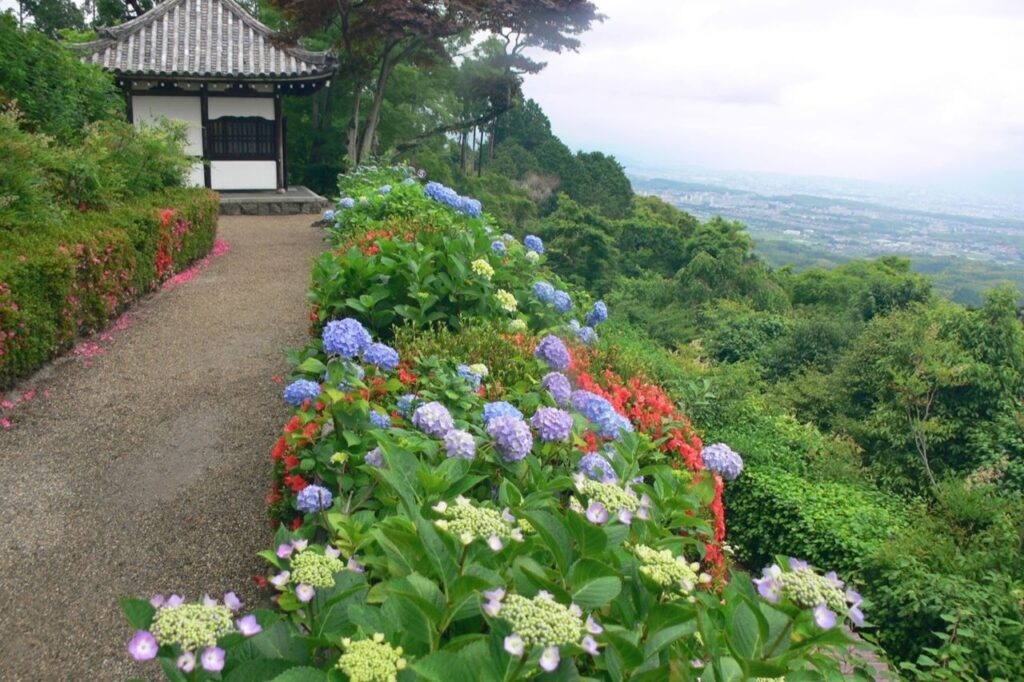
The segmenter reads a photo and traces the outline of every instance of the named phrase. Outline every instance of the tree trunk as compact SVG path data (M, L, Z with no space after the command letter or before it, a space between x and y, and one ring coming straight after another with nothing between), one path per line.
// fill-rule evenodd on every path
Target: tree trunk
M488 163L493 162L494 159L495 149L496 121L492 121L490 134L488 142Z
M481 177L483 169L485 145L484 140L484 129L480 128L480 140L478 152L477 171L477 177Z
M460 164L460 168L463 173L466 173L468 161L468 134L464 129L461 133L461 145Z
M362 94L362 83L355 83L353 91L353 101L350 120L347 132L347 156L353 167L358 165L358 151L360 116L360 110Z
M358 159L360 163L371 155L387 83L394 66L394 62L391 56L393 46L383 53L380 70L374 92L374 97L366 124L363 130Z

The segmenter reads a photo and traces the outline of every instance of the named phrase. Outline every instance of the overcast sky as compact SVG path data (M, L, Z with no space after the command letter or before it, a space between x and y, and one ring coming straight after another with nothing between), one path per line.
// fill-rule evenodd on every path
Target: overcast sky
M595 0L608 19L583 37L581 52L547 56L548 68L526 80L524 91L544 107L557 134L571 147L612 152L631 165L665 166L692 164L715 168L832 176L939 186L955 181L1005 192L1024 189L1024 0Z

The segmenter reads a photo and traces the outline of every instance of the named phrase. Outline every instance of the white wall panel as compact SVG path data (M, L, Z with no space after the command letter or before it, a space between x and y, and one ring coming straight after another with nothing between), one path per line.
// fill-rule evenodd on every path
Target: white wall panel
M251 190L276 189L276 161L211 161L211 185L214 190Z
M185 122L188 127L185 151L188 155L202 156L201 104L199 96L166 96L132 95L133 118L136 125L157 125L161 118Z
M226 116L250 116L261 117L271 121L275 120L274 111L274 99L267 97L219 97L209 96L208 101L208 115L211 120Z

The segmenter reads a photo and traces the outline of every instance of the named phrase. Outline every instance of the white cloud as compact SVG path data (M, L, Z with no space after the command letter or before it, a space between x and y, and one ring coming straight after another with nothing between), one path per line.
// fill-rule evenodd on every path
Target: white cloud
M551 117L555 130L573 147L607 150L624 157L658 165L695 164L729 168L908 181L1024 170L1024 42L1024 3L996 0L862 0L856 4L807 0L597 0L608 20L584 36L579 54L548 55L548 69L526 80L525 94L538 100Z

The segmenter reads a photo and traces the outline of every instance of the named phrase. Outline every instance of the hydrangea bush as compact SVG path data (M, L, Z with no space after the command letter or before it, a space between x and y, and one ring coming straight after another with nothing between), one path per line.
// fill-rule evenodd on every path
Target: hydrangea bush
M124 603L135 632L128 651L140 661L156 658L171 679L348 680L363 682L391 680L735 680L755 678L845 679L840 663L851 641L844 626L863 623L862 601L833 574L822 575L800 562L770 566L758 581L730 569L724 549L723 476L740 475L739 455L715 458L705 469L700 440L661 389L635 377L624 382L604 362L608 352L577 339L566 315L585 310L589 329L609 319L608 307L565 285L543 269L543 244L534 237L523 244L498 234L476 203L440 186L423 186L411 169L367 170L345 181L331 231L335 246L316 263L312 293L314 342L294 356L296 371L285 397L292 413L271 453L273 478L268 510L278 526L273 547L261 552L269 571L256 579L271 593L275 608L237 617L227 599L170 636L157 607L142 599Z

